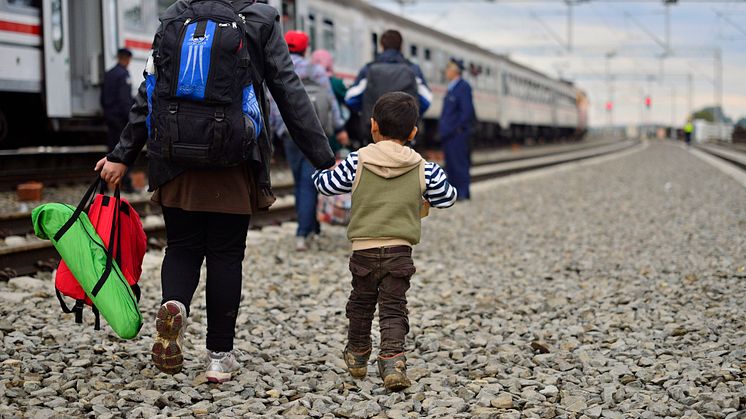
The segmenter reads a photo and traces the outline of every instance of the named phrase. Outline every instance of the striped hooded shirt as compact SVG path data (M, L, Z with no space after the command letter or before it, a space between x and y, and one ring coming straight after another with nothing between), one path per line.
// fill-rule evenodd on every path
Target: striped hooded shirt
M315 187L322 195L337 195L351 192L354 184L358 162L358 152L353 152L333 169L323 170L317 170L312 176ZM456 189L450 185L443 170L436 162L426 162L424 167L425 189L423 196L433 208L446 208L452 206L457 198Z

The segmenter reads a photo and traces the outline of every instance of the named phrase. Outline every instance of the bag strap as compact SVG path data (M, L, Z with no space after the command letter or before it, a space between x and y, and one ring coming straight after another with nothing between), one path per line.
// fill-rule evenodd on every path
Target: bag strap
M102 180L97 173L96 179L86 192L70 218L58 231L53 238L55 242L59 241L78 219L81 214L89 204L89 202L94 195L94 193Z
M114 194L115 202L115 207L112 218L112 226L109 239L109 247L106 252L107 257L104 271L91 291L92 296L96 297L108 278L113 266L114 250L114 245L117 235L119 220L119 212L121 200L120 195L120 189L117 184Z
M100 330L100 313L96 306L92 305L91 309L95 317L94 326L94 330Z
M138 303L139 303L141 296L141 289L137 283L130 286L136 298Z
M84 306L84 300L76 300L75 305L71 308L68 307L64 301L64 298L58 289L56 289L56 295L61 307L62 311L67 314L74 313L75 315L75 323L82 323L82 314Z

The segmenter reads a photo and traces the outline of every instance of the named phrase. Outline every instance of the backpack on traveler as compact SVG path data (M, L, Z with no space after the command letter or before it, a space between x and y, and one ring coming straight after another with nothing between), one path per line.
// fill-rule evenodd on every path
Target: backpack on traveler
M163 19L153 45L154 72L146 76L149 110L147 125L154 144L148 152L184 168L225 167L237 165L249 159L263 124L252 81L253 70L247 46L248 42L244 21L228 0L192 0L179 15Z
M317 116L326 135L329 137L333 136L335 131L334 127L333 110L333 105L332 100L334 100L329 93L328 89L323 86L309 77L301 79L306 91L314 107Z
M367 84L363 94L361 114L361 129L366 138L370 137L370 120L372 113L373 107L377 100L386 93L400 91L407 93L417 99L418 97L418 90L417 77L410 61L404 59L403 61L395 62L373 62L368 65L367 80Z

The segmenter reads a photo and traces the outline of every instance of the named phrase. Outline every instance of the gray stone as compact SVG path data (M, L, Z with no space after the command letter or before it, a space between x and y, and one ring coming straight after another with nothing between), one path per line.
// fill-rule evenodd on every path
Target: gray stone
M500 393L497 397L490 400L490 405L495 408L504 409L508 409L513 407L513 402L511 393Z
M12 278L8 281L8 285L12 288L29 291L53 286L52 284L35 278L26 276Z

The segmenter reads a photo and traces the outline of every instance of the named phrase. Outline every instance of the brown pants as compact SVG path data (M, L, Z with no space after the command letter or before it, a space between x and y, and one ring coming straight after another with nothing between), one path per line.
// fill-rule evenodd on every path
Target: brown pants
M354 251L350 259L349 267L352 274L352 290L346 308L346 315L349 320L348 339L348 348L354 352L365 352L372 347L370 335L373 317L378 303L381 338L379 352L383 357L404 352L404 344L409 328L406 292L410 286L410 278L416 271L411 255L411 246L395 246Z

